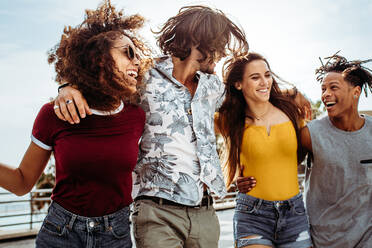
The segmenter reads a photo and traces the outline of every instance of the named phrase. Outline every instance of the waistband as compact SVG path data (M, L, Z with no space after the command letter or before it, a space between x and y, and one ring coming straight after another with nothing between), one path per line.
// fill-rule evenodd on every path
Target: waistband
M201 201L200 204L199 204L195 206L190 206L178 203L173 201L158 197L154 196L150 196L143 195L136 197L135 201L140 200L150 200L160 205L168 205L180 207L195 208L207 207L207 208L213 205L213 198L209 195L205 195L203 196Z
M278 201L271 201L258 198L254 197L250 195L244 194L239 192L236 198L237 203L246 203L260 205L270 206L277 207L283 205L293 206L297 201L303 201L303 198L302 193L300 193L290 198L290 199Z
M130 210L128 206L125 207L113 213L107 215L94 217L90 217L77 215L67 210L53 200L48 211L54 211L59 216L63 218L67 220L66 226L71 229L74 226L79 229L87 229L85 228L91 229L110 230L111 226L118 221L122 221L124 219L129 219ZM61 216L60 215L65 215Z

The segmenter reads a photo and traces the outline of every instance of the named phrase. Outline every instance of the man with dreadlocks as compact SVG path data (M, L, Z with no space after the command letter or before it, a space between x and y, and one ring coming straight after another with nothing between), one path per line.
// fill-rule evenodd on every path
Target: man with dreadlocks
M312 121L302 130L301 137L302 145L313 154L313 165L306 171L306 201L314 246L331 248L336 247L371 247L372 241L372 127L372 118L368 116L361 116L358 112L358 102L363 89L367 95L367 88L371 90L372 82L371 70L361 65L372 60L360 61L348 61L343 57L336 54L328 58L328 62L316 70L317 80L321 82L322 95L321 99L326 108L329 115L321 119Z
M211 191L222 198L226 191L217 151L214 130L214 113L223 100L224 85L214 73L215 63L222 57L226 56L227 50L234 51L248 50L248 45L243 32L220 11L203 6L190 6L182 8L176 16L169 18L158 34L158 45L166 56L158 59L145 80L146 85L141 94L141 105L146 113L146 123L140 146L139 160L135 169L138 175L139 193L136 199L132 216L137 247L218 247L219 232L219 222L212 205ZM59 96L59 102L63 107L66 99L73 97L74 89L68 88L63 90ZM73 110L71 122L79 118ZM78 105L80 110L84 110L84 105Z

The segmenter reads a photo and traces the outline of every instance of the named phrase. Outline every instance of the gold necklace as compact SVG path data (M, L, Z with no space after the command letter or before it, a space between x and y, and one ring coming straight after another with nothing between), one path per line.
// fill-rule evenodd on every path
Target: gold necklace
M254 114L253 118L257 120L261 120L262 118L263 117L268 113L271 107L270 105L265 112L263 114L259 115L258 115L252 111L250 111Z

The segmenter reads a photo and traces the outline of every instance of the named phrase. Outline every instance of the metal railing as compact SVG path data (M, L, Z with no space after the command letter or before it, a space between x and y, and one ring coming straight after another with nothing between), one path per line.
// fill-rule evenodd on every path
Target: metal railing
M7 227L15 226L28 225L30 230L34 228L34 224L43 222L42 221L34 218L35 216L44 215L44 217L47 213L47 211L42 209L40 210L35 210L37 203L45 202L50 203L51 200L50 197L40 197L39 194L51 194L52 189L35 189L30 192L28 198L22 197L14 197L13 193L7 192L0 192L0 197L3 198L7 196L15 199L9 200L0 200L0 230L6 230ZM6 211L1 211L1 207L7 205L18 205L23 203L27 203L28 207L25 206L25 209L20 211L10 209ZM18 221L14 220L18 217L25 217L20 219L23 221ZM7 223L5 223L4 219L8 219Z
M0 192L0 236L0 240L4 238L2 236L5 230L6 232L10 227L19 226L28 226L27 230L32 231L35 233L35 229L38 229L40 225L35 225L42 223L45 215L47 214L47 207L44 207L40 210L35 210L37 204L42 202L50 204L51 200L50 197L44 197L39 195L47 194L51 195L52 191L52 188L49 189L36 189L30 192L28 198L26 199L23 197L17 197L13 194L9 192ZM214 206L216 210L220 210L227 209L235 207L235 198L238 192L230 192L222 199L213 194L212 195L214 199ZM2 206L8 205L11 209L11 204L18 204L21 203L28 203L27 211L21 211L13 210L2 211ZM301 182L304 180L304 174L299 174L300 190L303 190ZM9 199L13 198L13 200L1 200L5 196L9 195ZM13 237L17 237L17 236L17 230L13 230ZM16 219L21 219L20 218L24 221L10 221L12 219ZM34 218L37 216L44 217L42 218ZM20 230L18 236L22 236ZM2 221L7 219L8 221Z
M33 229L37 226L35 224L43 223L41 222L44 221L34 217L36 216L40 216L44 217L47 213L45 206L42 210L35 210L37 202L45 202L50 203L51 200L50 197L40 197L37 195L44 194L51 194L52 188L48 189L35 189L29 193L28 198L22 197L17 197L13 194L9 192L0 192L0 233L5 230L10 229L7 227L18 226L28 226L28 229ZM236 192L231 192L223 199L218 198L217 196L213 195L214 201L214 205L219 209L229 208L228 206L233 207L234 202L235 200ZM12 204L21 204L26 203L23 210L12 210ZM1 211L1 206L6 206L5 205L9 206L10 210L5 211ZM8 200L1 200L8 196L14 199ZM20 222L19 219L23 219ZM8 221L3 221L6 219ZM26 218L19 218L24 217Z

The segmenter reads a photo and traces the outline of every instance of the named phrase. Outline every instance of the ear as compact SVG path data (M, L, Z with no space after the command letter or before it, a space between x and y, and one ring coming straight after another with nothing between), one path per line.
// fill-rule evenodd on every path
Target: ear
M242 84L239 80L239 82L235 82L234 85L234 86L237 90L241 90L242 88Z
M360 86L355 86L353 89L353 98L355 99L359 99L360 95L362 91Z

